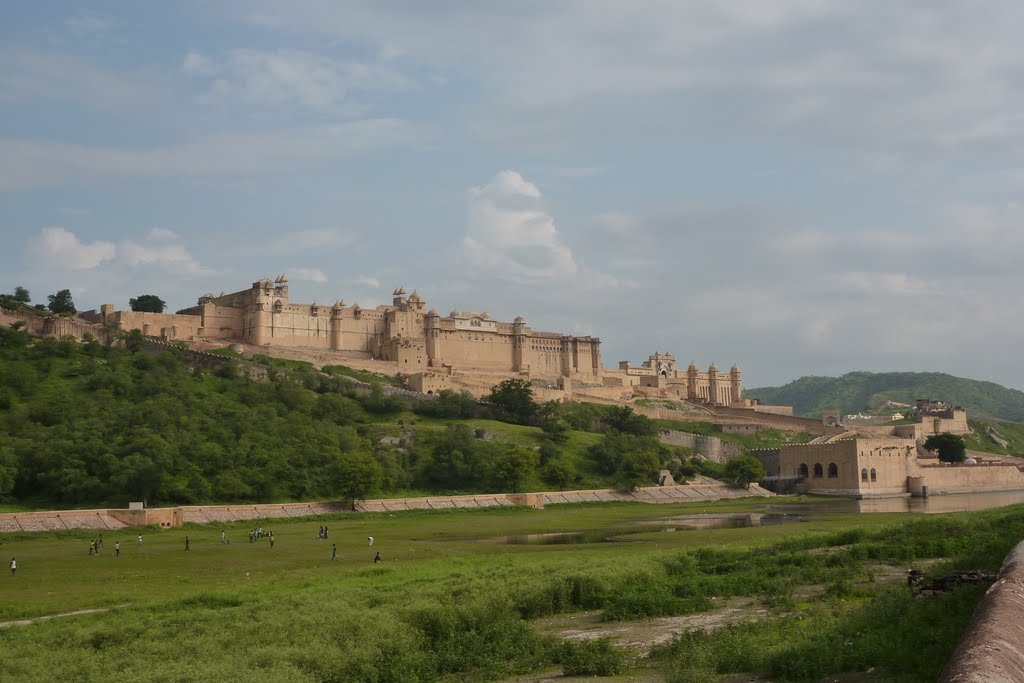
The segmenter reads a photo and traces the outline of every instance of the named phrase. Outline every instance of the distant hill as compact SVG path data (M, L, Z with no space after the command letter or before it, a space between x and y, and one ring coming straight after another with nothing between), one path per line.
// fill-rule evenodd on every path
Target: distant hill
M912 404L919 398L946 400L967 409L969 417L986 417L1015 421L1024 421L1024 392L1007 388L991 382L960 378L942 373L895 372L891 373L852 372L839 377L804 377L780 387L767 387L747 389L743 392L746 398L755 398L766 404L792 405L798 415L819 416L823 410L838 409L844 414L874 411L889 401Z

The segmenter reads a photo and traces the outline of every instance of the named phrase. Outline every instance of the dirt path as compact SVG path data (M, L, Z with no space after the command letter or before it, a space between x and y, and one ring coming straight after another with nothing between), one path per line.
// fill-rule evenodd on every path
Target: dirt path
M69 612L30 618L0 622L0 629L21 626L26 626L47 621L58 618L90 614L96 614L108 612L112 610L128 607L132 603L126 603L108 608L97 608L78 610Z
M718 609L703 613L621 622L602 621L601 612L583 612L538 620L535 624L541 630L552 633L569 640L590 640L609 637L615 645L627 648L641 655L646 654L654 647L670 642L675 635L694 629L712 631L727 625L740 622L758 621L767 617L769 612L747 598L738 598L726 601Z

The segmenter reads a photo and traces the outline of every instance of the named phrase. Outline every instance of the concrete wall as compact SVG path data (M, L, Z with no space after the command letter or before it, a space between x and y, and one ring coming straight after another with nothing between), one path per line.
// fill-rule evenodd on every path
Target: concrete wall
M985 594L954 653L939 679L941 683L1018 683L1024 680L1024 616L1024 541L1015 547L1005 559L996 582Z

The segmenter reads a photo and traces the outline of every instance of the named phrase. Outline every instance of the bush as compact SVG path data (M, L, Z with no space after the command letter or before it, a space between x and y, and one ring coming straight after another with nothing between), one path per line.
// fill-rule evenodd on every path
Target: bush
M564 643L558 656L565 676L611 676L620 674L624 672L629 663L629 655L623 650L613 645L608 637L595 640L573 641Z

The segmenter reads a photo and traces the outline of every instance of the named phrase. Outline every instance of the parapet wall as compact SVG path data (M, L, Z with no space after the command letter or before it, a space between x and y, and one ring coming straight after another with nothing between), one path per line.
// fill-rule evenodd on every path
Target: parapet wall
M1021 617L1024 612L1024 542L1020 542L1006 557L997 580L984 596L940 679L941 683L1013 683L1024 681L1024 621Z

